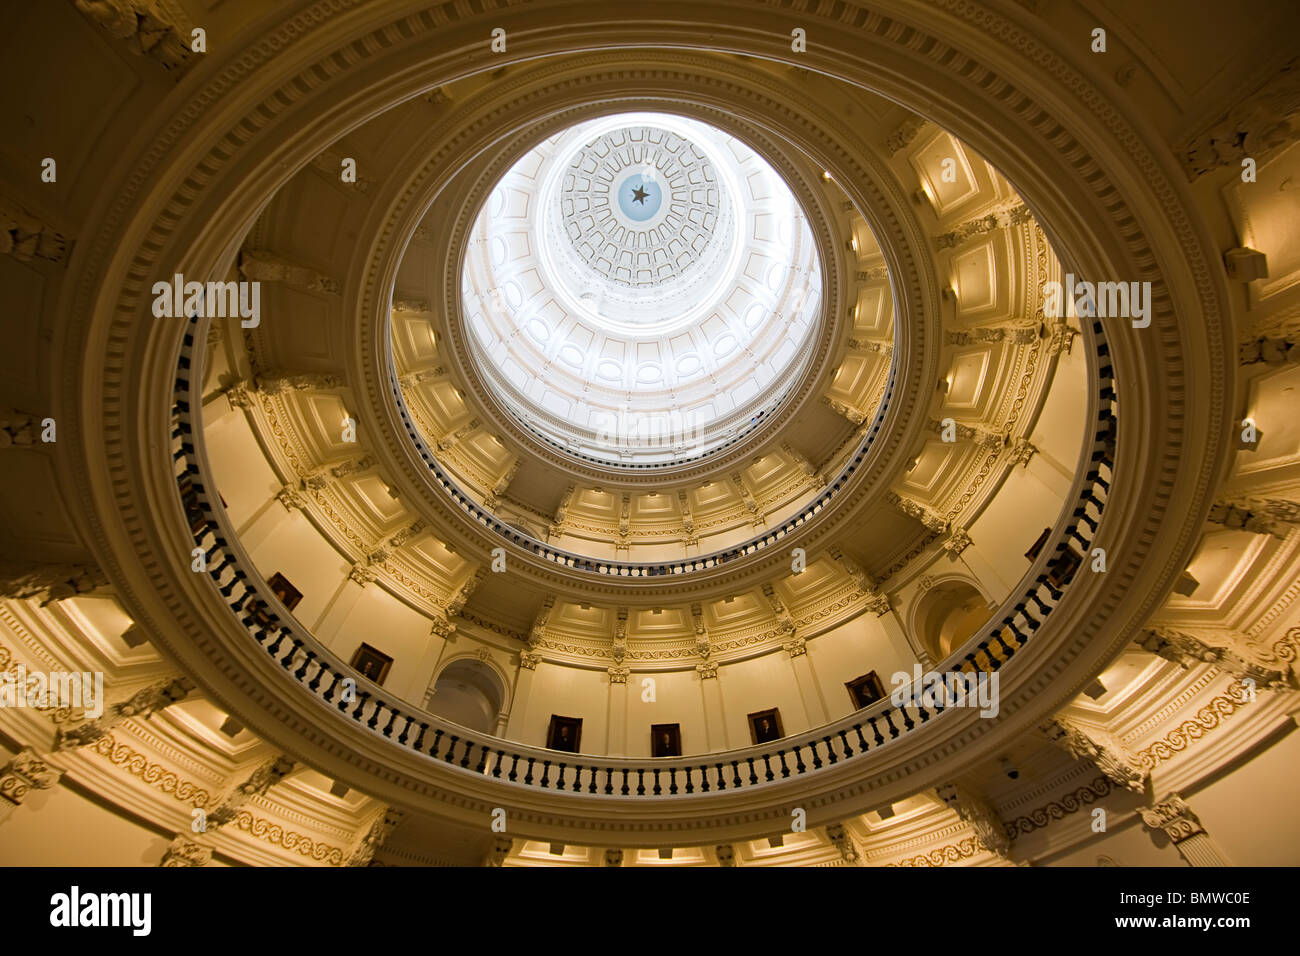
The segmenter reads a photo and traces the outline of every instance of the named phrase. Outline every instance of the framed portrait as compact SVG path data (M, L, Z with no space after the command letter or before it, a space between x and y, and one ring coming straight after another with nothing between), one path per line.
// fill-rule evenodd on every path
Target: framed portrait
M375 683L382 686L388 674L394 659L363 642L354 653L350 662L350 666L363 676Z
M656 758L661 757L677 757L682 755L680 724L674 723L670 724L651 724L651 756Z
M1048 565L1047 576L1052 585L1059 589L1070 581L1083 562L1083 557L1073 546L1068 546L1065 550L1059 553Z
M1025 553L1024 557L1032 563L1041 552L1047 541L1051 531L1051 528L1044 528L1042 532L1039 536Z
M292 585L282 573L276 572L267 580L270 588L286 609L292 611L300 602L303 596L301 592Z
M185 475L178 481L178 488L191 532L197 538L204 531L208 524L208 520L203 509L191 476Z
M778 709L773 709L747 714L753 744L759 744L779 739L784 736L782 728Z
M845 683L856 710L860 710L884 698L885 694L883 686L875 670Z
M575 718L552 715L547 734L547 749L571 753L579 753L582 722L582 718Z

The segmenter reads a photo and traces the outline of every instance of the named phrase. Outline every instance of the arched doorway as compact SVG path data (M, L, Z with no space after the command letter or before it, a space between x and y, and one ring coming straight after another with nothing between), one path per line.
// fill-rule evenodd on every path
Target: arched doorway
M427 695L426 706L432 713L471 729L486 733L496 732L505 696L505 687L496 672L486 663L471 659L460 659L452 662L441 672Z

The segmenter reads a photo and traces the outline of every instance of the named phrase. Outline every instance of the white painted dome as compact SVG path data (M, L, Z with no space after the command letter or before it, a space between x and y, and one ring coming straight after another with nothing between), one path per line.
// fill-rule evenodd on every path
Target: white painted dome
M784 398L806 364L821 302L821 265L804 213L780 176L747 145L711 126L678 116L636 112L578 124L529 151L497 184L474 225L464 271L463 294L472 350L488 385L511 412L542 438L575 454L607 463L641 467L699 458L758 426Z

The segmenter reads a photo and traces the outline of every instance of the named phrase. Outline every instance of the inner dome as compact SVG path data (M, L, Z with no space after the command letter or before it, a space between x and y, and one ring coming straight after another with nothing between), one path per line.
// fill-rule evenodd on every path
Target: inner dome
M811 358L811 340L820 322L822 264L803 210L780 175L748 145L715 127L684 117L655 113L623 113L575 125L530 150L498 182L475 220L463 270L462 297L471 353L493 396L526 428L555 448L613 466L650 467L698 459L759 427L786 397Z

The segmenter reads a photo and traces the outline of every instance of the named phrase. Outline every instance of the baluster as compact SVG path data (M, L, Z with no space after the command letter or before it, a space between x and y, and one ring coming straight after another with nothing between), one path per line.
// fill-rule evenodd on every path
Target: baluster
M575 774L572 788L573 792L580 792L581 788L581 777L583 768L581 764L577 764L575 767Z
M927 721L930 717L930 715L921 702L921 697L918 695L913 702L916 708L919 720L923 723Z
M549 781L549 772L551 761L548 759L543 759L543 771L539 786L544 789L548 787Z
M364 707L369 697L369 692L362 691L357 698L357 704L351 716L355 720L359 721L363 713Z
M876 723L877 718L872 716L869 721L874 737L875 742L877 746L882 746L885 741L884 737L882 736Z
M765 779L769 782L775 779L775 776L770 764L770 754L764 753L762 758L765 766Z
M485 770L490 752L487 745L482 745L482 751L479 759L474 769L476 773L483 774Z
M475 745L472 741L466 740L465 752L460 762L460 766L467 769L469 765L469 759L472 749Z
M637 768L637 780L638 780L636 792L638 796L644 795L645 791L643 776L644 772L643 768Z
M688 764L684 769L686 776L685 791L688 795L694 792L694 788L691 777L692 769ZM675 777L675 770L671 770L670 773L672 781L672 785L670 788L670 793L677 793Z
M527 785L531 785L533 781L532 771L534 766L535 758L529 755L528 760L528 765L524 779L524 783Z
M806 770L806 766L802 758L801 751L801 745L795 745L794 750L794 754L796 761L795 770L796 774L803 774Z
M294 677L300 682L305 678L309 665L313 662L316 656L314 651L309 650L300 665L294 673Z
M613 769L607 767L606 772L607 777L606 778L605 793L608 795L612 795L613 791L612 778Z
M757 775L755 770L753 757L747 757L746 759L749 770L749 781L750 785L756 785L758 781Z
M596 794L598 785L598 768L592 767L588 790L589 794Z
M868 744L862 733L862 723L856 723L853 728L857 735L861 752L865 753L868 748Z
M915 725L915 723L906 709L906 704L898 709L898 711L902 718L905 729L909 731L913 729Z
M398 715L398 711L395 709L390 707L391 715L383 731L384 736L391 739L394 725Z
M700 769L701 773L701 792L710 792L710 786L707 773L708 769L707 765L701 765Z
M847 730L841 730L837 732L839 737L841 738L841 742L844 749L844 756L847 757L853 756L854 752L850 746L847 737Z
M459 741L459 737L456 735L451 735L447 752L445 756L445 762L452 763L454 759L454 753L456 745Z
M278 651L286 636L288 636L288 632L283 629L281 629L278 633L275 641L267 649L268 654L274 656Z
M829 762L833 765L838 761L838 757L834 750L830 736L826 735L822 739L826 746Z
M811 750L813 758L813 769L819 769L823 766L823 762L817 750L817 740L809 740L808 744Z
M440 744L440 740L444 733L443 729L437 728L435 730L435 737L429 754L436 759L438 755L438 751Z
M892 721L890 710L887 708L882 715L889 727L891 740L899 736L899 731L895 726Z
M726 789L726 785L723 774L723 765L720 763L716 764L717 769L717 789L721 791Z
M504 756L504 752L500 749L496 750L497 758L492 773L492 777L499 779L501 774L501 767Z
M507 776L508 780L514 782L517 778L517 766L519 759L519 754L512 754L512 762L510 770Z
M653 769L654 779L653 794L657 796L661 795L662 791L660 781L660 769L657 767Z
M742 785L742 781L738 771L738 761L731 761L731 766L733 770L733 787L739 789Z
M565 772L567 766L566 762L560 762L559 767L559 773L556 782L556 789L562 791L564 788Z
M428 729L427 723L421 722L420 727L420 731L414 744L413 747L416 751L422 751L424 737Z
M398 744L405 745L409 737L409 731L413 721L413 717L408 715L405 720L402 730L398 737Z
M292 646L280 660L279 662L282 668L288 669L292 662L298 650L302 645L302 641L295 637L292 640Z
M628 782L628 768L622 768L622 778L621 795L627 796L630 792Z
M333 679L330 685L321 697L327 702L332 702L333 697L337 686L342 679L341 674L331 672Z

